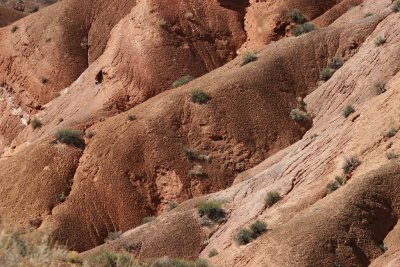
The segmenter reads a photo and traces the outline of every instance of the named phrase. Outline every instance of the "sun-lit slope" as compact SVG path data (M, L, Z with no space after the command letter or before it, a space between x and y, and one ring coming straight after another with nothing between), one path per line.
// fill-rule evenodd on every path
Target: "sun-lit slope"
M20 132L34 115L45 104L59 95L59 91L70 85L88 66L91 61L98 57L108 41L110 31L117 22L128 13L134 4L132 1L118 1L118 5L114 5L112 1L87 1L65 0L37 12L15 22L11 25L0 29L0 44L2 48L0 52L0 72L2 103L0 122L1 135L4 143L0 144L2 150ZM112 7L113 13L105 12Z
M61 23L72 23L73 33L80 35L75 39L67 40L64 33L62 42L55 43L49 42L39 46L42 50L34 50L32 56L16 58L22 61L21 66L32 67L31 57L44 56L43 64L46 69L37 73L25 72L22 67L13 62L14 69L23 75L22 79L34 79L34 84L27 84L30 94L23 99L27 101L37 97L43 98L42 105L55 96L50 92L67 87L55 101L51 102L50 106L41 106L42 112L36 115L44 119L44 125L52 128L57 125L60 117L64 119L64 126L80 123L90 123L93 118L117 113L128 109L163 91L168 90L173 82L180 77L186 75L197 77L227 62L236 56L236 51L245 40L243 28L243 15L238 10L221 7L218 2L189 1L182 7L179 2L159 1L138 1L131 11L132 2L128 1L114 5L109 1L85 2L81 8L77 2L72 0L61 2L30 16L32 21L21 21L18 29L12 36L7 28L3 33L16 42L29 23L41 27L37 16L44 16L43 20L54 20ZM8 72L4 72L5 78L10 80L6 85L16 98L22 98L18 93L18 81ZM41 37L41 42L52 35L61 33L66 30L64 26L51 25L45 30L51 32ZM23 117L32 118L33 114L20 103L17 104L26 112ZM21 122L19 128L11 127L10 140L23 126ZM28 131L11 146L17 145L32 133ZM18 124L18 119L8 115L4 120L14 119ZM49 53L49 48L57 48L56 53ZM88 51L85 50L85 36L87 36ZM70 66L64 57L72 61L74 65ZM109 40L108 32L112 27L113 32ZM41 76L48 78L44 85ZM77 52L71 56L71 52L75 47ZM70 83L80 75L80 77L69 87ZM4 63L4 68L10 68L9 64ZM57 14L50 17L50 11ZM73 69L75 74L68 75ZM82 73L89 63L89 68ZM25 89L21 94L28 94ZM87 16L94 12L95 16ZM75 20L70 13L77 17ZM119 9L114 12L108 10ZM41 107L36 104L35 109ZM59 78L56 74L64 76ZM57 13L57 8L62 10Z
M394 241L398 233L397 219L399 215L399 194L398 190L399 164L396 156L400 151L397 135L387 138L387 133L391 128L398 129L400 124L398 104L400 99L399 52L399 13L391 13L390 8L385 8L372 18L362 18L353 26L348 25L341 29L334 26L325 30L297 38L297 42L318 38L341 43L342 37L334 38L332 32L339 32L353 37L356 33L366 38L362 45L351 45L359 48L353 51L344 49L338 55L349 56L344 65L328 82L322 84L306 98L308 111L315 117L313 126L302 140L278 153L240 177L232 187L212 195L213 198L226 200L227 222L220 225L216 231L212 232L200 256L206 257L213 248L219 253L210 260L218 266L282 266L305 265L328 266L332 264L366 266L376 258L376 264L395 263L398 244ZM267 221L269 231L248 245L238 247L234 238L240 227L247 226L258 219ZM166 218L178 216L188 218L196 216L192 201L182 205L178 210L162 215L156 222L169 230L164 244L174 243L174 226ZM356 157L361 164L348 174L348 183L326 197L326 185L336 177L343 174L342 166L346 159ZM151 223L126 233L121 239L115 242L115 248L119 250L124 242L140 242L144 248L157 234L135 238L136 231L145 231L152 228ZM270 208L265 208L264 199L266 193L277 189L284 198ZM181 255L178 247L164 253L155 251L148 254L148 250L136 249L139 258L142 253L147 257L167 255ZM347 105L352 105L356 111L345 119L342 112ZM375 86L379 83L385 83L385 92L377 96ZM375 45L375 38L383 35L387 41L381 45ZM372 6L374 1L368 1L365 6ZM203 228L204 233L210 233L207 228ZM112 244L100 248L112 248ZM390 162L387 155L395 159ZM285 42L280 41L281 48Z

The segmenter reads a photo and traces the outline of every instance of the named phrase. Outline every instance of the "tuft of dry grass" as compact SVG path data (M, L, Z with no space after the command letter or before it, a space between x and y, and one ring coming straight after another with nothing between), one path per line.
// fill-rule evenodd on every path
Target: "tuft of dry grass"
M46 235L39 235L41 234L27 236L13 228L7 226L3 223L0 223L0 266L4 267L25 266L60 266L64 264L63 266L68 266L67 262L69 261L69 255L68 251L56 246L50 242Z

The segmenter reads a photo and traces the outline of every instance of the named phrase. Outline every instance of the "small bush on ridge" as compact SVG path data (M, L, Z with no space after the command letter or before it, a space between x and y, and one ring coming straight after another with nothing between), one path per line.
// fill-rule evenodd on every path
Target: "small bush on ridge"
M265 203L267 207L270 207L276 203L281 199L281 196L279 192L275 191L271 191L269 192L268 192L265 198Z
M348 105L348 107L347 105L343 111L343 116L346 118L350 116L351 114L355 112L355 110L353 106L352 105Z
M223 208L222 207L222 201L218 200L209 200L211 201L206 201L200 202L197 206L198 214L201 216L207 216L210 220L214 221L218 221L221 219L225 218L225 212Z
M190 76L191 75L187 75L185 76L184 76L175 81L172 85L172 88L177 88L186 84L192 81L193 79L194 81L194 77Z

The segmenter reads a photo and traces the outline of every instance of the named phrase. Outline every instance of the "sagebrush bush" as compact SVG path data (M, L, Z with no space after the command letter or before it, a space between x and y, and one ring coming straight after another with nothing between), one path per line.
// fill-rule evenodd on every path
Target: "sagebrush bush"
M289 16L292 21L296 23L301 24L305 23L307 20L300 10L295 8L290 11Z
M197 206L197 210L199 215L202 216L206 216L211 220L215 222L220 221L220 220L225 218L226 213L222 207L222 201L218 200L209 200L211 201L206 201L200 202Z
M375 38L374 41L374 42L376 46L381 46L386 43L386 38L382 37L383 36L379 36Z
M379 82L375 84L374 87L375 94L378 95L382 94L386 92L386 84L382 82Z
M133 121L137 119L138 118L134 115L128 115L128 119L129 121Z
M191 261L180 259L171 259L167 257L162 257L164 258L157 259L150 264L149 267L210 267L209 263L206 260L202 259L198 259L195 261Z
M208 253L209 258L213 257L217 255L218 255L218 251L216 249L212 249L211 251L210 249L209 255Z
M399 154L394 151L390 151L386 153L386 156L388 160L391 160L399 158Z
M13 228L7 226L3 223L0 223L0 265L3 267L26 266L66 266L62 264L68 260L68 251L55 246L51 243L47 237L37 233L34 235L24 235Z
M375 15L374 14L370 12L366 13L364 16L365 18L368 17Z
M11 32L14 33L20 28L18 26L14 25L13 27L12 25Z
M315 30L315 26L311 23L307 22L306 23L294 26L293 31L292 31L294 36L296 36L296 37L306 33L308 33Z
M386 132L385 137L389 138L394 137L397 133L397 129L393 128L391 128Z
M246 228L241 228L237 234L235 238L238 244L241 245L245 245L249 243L253 240L252 236L253 234L251 230Z
M60 192L62 193L58 194L56 198L58 202L59 201L61 203L65 201L67 197L65 193L66 192Z
M69 129L59 129L55 135L56 139L55 141L61 143L69 145L72 145L79 148L84 148L84 142L81 138L81 134L80 131L73 130Z
M204 169L203 166L199 165L200 164L195 164L189 172L189 176L191 176L201 178L206 178L207 176L207 174Z
M293 120L297 122L307 122L311 120L309 114L302 110L296 108L296 109L291 110L289 117Z
M361 163L356 157L351 157L346 159L342 167L343 170L345 174L348 174L355 170Z
M353 106L352 105L348 105L348 107L347 105L343 111L343 116L346 118L350 116L351 114L355 112L355 110Z
M342 58L338 57L334 57L331 62L328 66L330 68L336 70L340 69L343 65L344 63Z
M275 191L272 191L268 192L264 200L267 207L270 207L276 203L281 199L281 196L279 192Z
M334 181L329 182L326 187L327 193L329 194L333 192L346 183L346 179L341 176L336 176Z
M153 221L157 218L153 216L146 216L148 217L144 217L142 220L143 225L144 224L145 224Z
M109 232L107 237L104 240L104 242L109 242L117 239L121 236L122 232L120 231L112 231L114 232Z
M253 52L250 52L248 51L244 53L242 57L242 61L241 66L243 66L249 63L256 61L258 59L257 55Z
M320 73L320 80L324 81L328 81L333 75L335 72L335 70L328 67L323 69L322 70Z
M211 98L210 96L201 89L195 89L190 93L192 102L200 104L206 104Z
M187 75L185 76L184 76L178 79L172 84L172 88L177 88L186 84L192 81L193 79L194 81L194 77L190 76L191 75Z
M106 251L97 254L88 258L85 262L85 266L96 267L140 267L141 265L134 260L128 253L118 253L110 251Z
M40 119L38 118L34 118L31 123L32 128L35 129L42 127L42 123Z
M184 150L186 156L189 160L194 161L201 161L205 162L210 160L210 157L208 155L202 154L195 150L190 148L188 148Z
M392 11L397 12L399 12L400 10L400 0L396 0L396 2L395 0L392 6Z
M169 210L175 209L178 205L175 201L169 201L168 204Z
M267 224L262 221L258 220L250 226L250 229L244 228L240 228L240 229L235 237L236 241L239 245L243 245L247 244L251 242L255 239L260 236L265 232L267 231Z
M258 220L250 226L250 230L251 230L253 234L252 237L255 238L259 237L260 236L265 232L267 231L267 224L265 222Z

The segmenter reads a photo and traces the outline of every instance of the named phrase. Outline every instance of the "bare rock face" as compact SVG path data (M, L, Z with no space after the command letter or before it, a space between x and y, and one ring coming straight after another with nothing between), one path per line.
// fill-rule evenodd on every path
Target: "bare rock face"
M86 257L105 250L127 251L140 261L163 256L193 259L207 257L212 250L219 252L209 260L218 266L397 266L399 249L399 164L400 146L397 135L399 129L400 41L399 12L393 12L391 1L348 0L338 1L199 1L142 0L134 1L90 1L64 0L18 20L18 16L5 20L10 25L0 28L0 148L4 150L0 162L0 210L8 219L22 227L34 226L50 234L53 239ZM222 200L226 218L212 225L205 225L196 210L197 203L207 199ZM243 246L234 239L241 228L248 227L258 219L267 222L267 231ZM295 37L294 28L307 22L315 24L315 30ZM280 192L278 202L267 206L265 200L267 192ZM54 136L62 128L79 130L66 139ZM300 24L287 15L296 8L305 19ZM108 234L117 231L124 232L120 238L104 243ZM143 224L143 218L155 216L152 222Z

